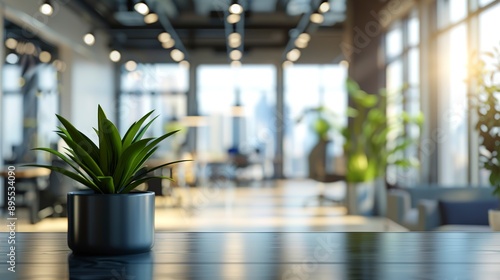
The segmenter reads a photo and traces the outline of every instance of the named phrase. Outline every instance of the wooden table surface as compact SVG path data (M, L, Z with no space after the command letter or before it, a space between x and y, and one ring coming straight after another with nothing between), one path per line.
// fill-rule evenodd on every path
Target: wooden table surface
M49 169L38 167L16 167L15 170L12 170L15 173L14 177L17 179L18 178L26 179L27 178L33 178L38 177L49 176L51 172ZM9 173L11 170L5 169L1 170L0 171L0 177L5 177L9 176Z
M16 233L16 273L9 272L6 257L7 233L0 234L1 247L0 280L12 279L134 279L138 280L161 279L322 279L437 279L441 280L486 279L500 279L500 233L448 233L444 232L426 233L422 232L400 233L265 233L157 233L155 247L150 253L119 257L74 257L66 246L66 233Z

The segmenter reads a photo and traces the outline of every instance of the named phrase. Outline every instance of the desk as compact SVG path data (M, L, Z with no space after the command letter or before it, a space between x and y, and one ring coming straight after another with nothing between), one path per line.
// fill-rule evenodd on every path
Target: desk
M66 233L16 233L16 274L9 272L5 261L7 252L6 246L1 246L0 279L69 279L123 279L149 280L154 279L251 279L379 279L387 280L416 279L460 280L471 279L498 279L500 272L500 233L429 233L425 232L399 233L280 233L265 232L261 233L157 233L155 246L152 252L124 257L74 257L66 246ZM0 239L6 245L7 233L1 233Z
M33 224L39 221L38 213L39 209L39 191L36 178L50 176L51 170L39 167L17 167L12 171L15 173L16 199L16 207L28 207L30 212L30 222ZM4 177L3 198L3 206L4 208L7 204L8 195L7 197L7 178L9 175L9 170L5 169L6 170L0 170L0 177ZM16 196L21 195L25 196L22 201ZM27 184L18 184L21 182L27 182Z

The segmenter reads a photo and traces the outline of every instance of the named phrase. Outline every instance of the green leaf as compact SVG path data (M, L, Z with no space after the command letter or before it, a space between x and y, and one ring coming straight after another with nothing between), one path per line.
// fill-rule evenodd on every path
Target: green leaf
M106 193L112 194L115 193L115 189L113 179L113 177L109 176L101 176L99 177L98 178L101 183L102 189L103 190L105 194Z
M159 117L157 116L150 121L142 128L141 129L138 133L133 140L133 142L135 142L141 139L147 130L150 126L150 125Z
M150 111L138 121L133 123L129 128L125 134L123 138L123 148L125 149L132 143L134 138L144 122L154 111Z
M63 139L72 150L74 155L87 167L95 174L98 176L104 176L103 172L102 171L99 166L88 153L85 149L82 148L71 139L67 137L63 136L61 136Z
M77 129L67 120L63 117L59 115L55 115L67 130L60 128L62 132L70 138L79 146L83 149L85 149L88 154L92 157L94 161L98 161L99 159L98 147L87 137Z
M169 179L169 177L157 176L150 176L152 177L148 177L137 180L127 185L127 187L122 190L121 190L117 193L128 193L137 187L141 184L146 182L150 180L155 178L160 179Z
M46 168L56 172L58 172L84 185L97 192L102 193L100 189L91 181L90 181L83 177L77 174L60 167L44 165L36 164L25 164L27 165L22 165L24 166L37 167Z
M48 148L35 148L31 150L35 150L44 151L50 153L58 157L68 164L71 167L83 177L85 178L85 174L82 172L80 170L75 164L76 163L68 158L68 157L61 153L55 150Z
M133 143L129 146L123 151L121 160L118 162L117 166L113 175L115 182L118 182L116 186L117 189L122 189L125 181L129 179L129 178L134 172L137 167L134 163L135 159L139 156L141 152L146 146L153 138L147 138Z

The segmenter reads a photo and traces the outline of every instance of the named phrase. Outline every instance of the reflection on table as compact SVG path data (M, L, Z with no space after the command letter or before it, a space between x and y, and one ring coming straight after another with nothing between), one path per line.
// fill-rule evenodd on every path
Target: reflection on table
M437 233L423 232L401 233L337 233L319 232L261 233L235 232L231 233L217 232L196 233L183 232L179 233L157 233L155 245L151 253L138 255L111 257L74 257L66 246L66 233L18 233L16 238L16 265L18 269L15 276L7 270L7 262L0 263L0 279L56 279L102 279L288 279L385 279L497 279L500 272L500 235L493 233ZM7 254L7 246L1 246L0 254ZM8 233L0 233L0 240L6 240Z

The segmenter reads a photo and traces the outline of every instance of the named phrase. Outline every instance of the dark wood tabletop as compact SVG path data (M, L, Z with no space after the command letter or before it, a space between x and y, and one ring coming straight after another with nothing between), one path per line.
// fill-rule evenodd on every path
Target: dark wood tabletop
M449 233L443 232L427 233L421 232L399 233L312 233L308 232L282 233L265 232L261 233L219 233L213 232L199 233L156 233L156 243L151 253L117 257L80 257L72 255L66 244L66 233L16 233L16 273L8 271L9 265L6 261L8 233L0 233L1 246L0 279L116 279L120 280L129 279L143 280L156 279L275 279L291 280L310 279L434 279L444 280L485 279L500 279L500 233Z

